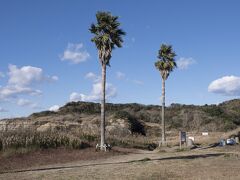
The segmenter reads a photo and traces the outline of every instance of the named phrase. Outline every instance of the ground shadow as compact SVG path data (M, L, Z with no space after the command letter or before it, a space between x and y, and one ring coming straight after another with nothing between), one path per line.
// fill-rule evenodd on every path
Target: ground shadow
M19 170L3 172L0 172L0 174L14 173L31 172L43 171L54 170L70 169L77 168L94 166L109 165L125 164L137 162L150 161L158 161L173 160L192 159L203 158L216 157L224 155L226 153L209 153L209 154L191 155L181 156L177 156L160 158L156 158L152 159L146 158L143 159L130 161L122 162L110 163L112 162L98 163L88 164L72 166L61 166L45 168L27 169L23 170Z
M192 159L203 158L216 157L224 155L226 153L216 153L214 154L207 154L195 155L179 156L170 157L160 158L154 159L150 159L150 161L157 161L162 160L160 161L165 160L176 160L189 159L187 160L191 159L190 160Z

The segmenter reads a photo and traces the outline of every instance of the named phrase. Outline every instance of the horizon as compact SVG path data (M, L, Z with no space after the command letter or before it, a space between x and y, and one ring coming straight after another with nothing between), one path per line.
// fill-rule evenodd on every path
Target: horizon
M161 43L171 44L177 55L176 60L178 68L173 71L166 82L166 102L167 106L173 103L191 105L216 105L229 100L239 99L240 89L239 57L240 27L237 23L240 13L238 9L240 2L236 1L229 3L215 0L211 1L192 2L188 0L180 1L153 1L149 2L145 0L139 2L135 0L129 2L125 0L118 4L108 0L104 0L100 5L97 0L87 1L55 1L39 1L33 2L29 0L23 2L13 1L2 1L0 9L0 20L2 24L0 31L0 60L0 119L15 117L25 117L33 113L48 110L55 110L67 103L73 101L99 102L100 94L100 74L101 70L95 46L91 41L92 34L88 30L91 24L96 22L96 11L109 11L115 16L119 16L120 27L128 34L124 37L123 47L114 49L110 63L112 67L107 67L107 90L108 102L124 104L131 102L146 105L160 105L161 87L161 79L160 74L154 66Z

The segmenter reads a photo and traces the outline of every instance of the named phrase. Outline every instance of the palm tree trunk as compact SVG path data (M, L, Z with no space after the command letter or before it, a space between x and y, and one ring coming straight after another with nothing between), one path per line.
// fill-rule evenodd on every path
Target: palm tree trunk
M104 150L104 147L103 147L105 144L105 94L106 78L106 64L103 63L102 68L102 92L101 107L101 145L100 143L101 150Z
M166 144L165 129L165 80L166 79L162 78L162 110L161 114L162 120L161 125L162 123L162 139L161 144L164 145Z

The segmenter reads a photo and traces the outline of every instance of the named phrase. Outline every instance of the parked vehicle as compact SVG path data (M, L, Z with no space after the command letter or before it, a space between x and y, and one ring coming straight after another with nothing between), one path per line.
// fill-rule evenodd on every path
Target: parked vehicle
M226 145L226 141L223 139L221 139L219 143L219 146L225 146Z
M229 145L235 145L236 143L234 139L232 138L228 139L227 138L226 144Z

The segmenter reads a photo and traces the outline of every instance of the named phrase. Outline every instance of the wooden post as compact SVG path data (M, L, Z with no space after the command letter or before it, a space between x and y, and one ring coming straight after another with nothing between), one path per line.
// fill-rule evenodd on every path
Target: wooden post
M182 132L180 130L179 132L179 136L180 146L180 150L182 147L182 138L181 135L182 137Z

